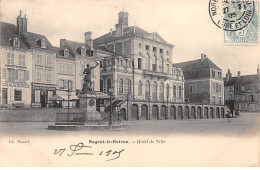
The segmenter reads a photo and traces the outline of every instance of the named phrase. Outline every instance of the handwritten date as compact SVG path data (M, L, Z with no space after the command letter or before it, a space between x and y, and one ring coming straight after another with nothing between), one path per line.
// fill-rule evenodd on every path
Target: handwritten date
M68 150L67 148L54 149L54 155L62 156L65 151L69 152L67 154L68 158L69 157L76 155L94 155L94 153L92 152L90 152L92 148L92 146L87 146L82 143L82 142L75 145L70 145ZM105 156L107 158L106 161L110 161L115 160L121 157L121 153L125 150L123 149L119 151L113 150L103 150L99 151L97 155L101 156Z

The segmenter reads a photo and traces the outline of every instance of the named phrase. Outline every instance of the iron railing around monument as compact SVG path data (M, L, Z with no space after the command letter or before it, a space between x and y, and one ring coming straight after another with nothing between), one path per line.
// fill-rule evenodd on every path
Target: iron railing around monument
M82 112L57 112L56 115L56 122L84 122L85 120L85 113L84 111Z

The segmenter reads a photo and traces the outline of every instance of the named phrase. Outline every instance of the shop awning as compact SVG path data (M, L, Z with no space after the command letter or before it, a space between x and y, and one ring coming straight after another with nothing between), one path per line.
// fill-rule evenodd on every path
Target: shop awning
M98 91L96 93L97 98L100 99L105 99L110 98L110 94L109 96L108 94Z
M55 95L50 98L48 99L51 101L62 101L66 100L58 95Z

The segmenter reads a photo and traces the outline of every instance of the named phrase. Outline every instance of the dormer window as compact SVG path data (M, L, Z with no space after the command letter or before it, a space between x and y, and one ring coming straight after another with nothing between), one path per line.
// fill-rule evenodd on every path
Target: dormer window
M84 56L85 56L86 52L86 50L84 46L82 46L81 49L81 55Z
M69 50L68 49L64 49L64 56L65 58L69 58Z
M94 50L92 50L94 49L90 50L90 56L93 57L94 55Z
M41 48L47 48L47 41L45 39L41 39Z
M20 40L18 38L14 38L13 41L13 46L16 47L20 47Z

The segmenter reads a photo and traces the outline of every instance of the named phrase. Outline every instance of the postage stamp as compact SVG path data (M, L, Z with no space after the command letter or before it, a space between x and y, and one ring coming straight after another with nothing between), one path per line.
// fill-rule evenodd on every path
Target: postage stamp
M258 20L259 2L251 0L224 0L220 1L216 0L210 0L209 5L209 10L210 16L214 24L223 30L223 43L233 45L249 45L258 44Z

